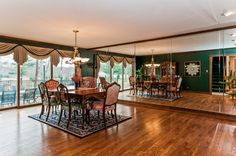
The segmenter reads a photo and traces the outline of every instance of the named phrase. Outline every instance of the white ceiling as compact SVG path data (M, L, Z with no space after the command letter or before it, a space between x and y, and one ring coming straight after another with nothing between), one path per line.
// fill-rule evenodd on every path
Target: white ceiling
M134 45L134 44L120 46L116 46L107 48L102 48L97 50L103 51L107 51L125 54L136 55L151 55L153 49L153 54L177 53L182 52L199 51L213 49L227 48L231 48L236 47L236 42L233 42L233 40L236 40L236 37L232 37L231 34L236 33L236 29L230 29L226 30L211 32L193 35L191 35L180 37L154 41L138 43Z
M46 1L41 0L0 0L0 17L1 21L0 28L0 35L4 35L21 38L47 42L65 45L74 45L74 35L72 29L80 29L79 38L79 47L88 48L106 45L146 39L182 33L210 28L214 28L225 25L231 25L236 24L236 16L222 17L221 15L224 10L236 10L236 0L149 0L148 1L140 0L55 0Z

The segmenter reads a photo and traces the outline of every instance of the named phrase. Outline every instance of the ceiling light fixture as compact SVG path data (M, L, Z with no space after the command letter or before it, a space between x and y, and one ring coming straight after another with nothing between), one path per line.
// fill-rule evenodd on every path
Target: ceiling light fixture
M235 37L236 37L236 33L232 33L234 34L230 34L230 36Z
M235 14L235 11L230 10L226 10L222 13L222 17L223 16L227 17L232 15Z
M153 54L154 49L152 49L152 54L151 63L147 64L144 65L147 67L155 68L160 66L160 64L155 64Z
M72 58L65 63L78 65L87 63L89 60L89 58L84 58L80 57L80 55L77 44L77 33L80 31L76 30L73 30L73 31L75 34L75 40L74 53Z

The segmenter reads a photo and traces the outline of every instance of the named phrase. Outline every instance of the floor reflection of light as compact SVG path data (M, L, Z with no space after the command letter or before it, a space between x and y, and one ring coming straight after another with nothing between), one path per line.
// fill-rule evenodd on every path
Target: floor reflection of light
M150 132L159 133L161 129L159 121L154 121L156 122L149 122L145 123L145 129ZM152 133L148 133L151 135L152 137Z
M209 144L209 152L216 149L217 148L221 147L221 150L224 151L230 151L230 153L233 148L235 152L236 150L236 126L235 124L231 124L223 123L225 124L219 123L215 125L215 127L213 136Z

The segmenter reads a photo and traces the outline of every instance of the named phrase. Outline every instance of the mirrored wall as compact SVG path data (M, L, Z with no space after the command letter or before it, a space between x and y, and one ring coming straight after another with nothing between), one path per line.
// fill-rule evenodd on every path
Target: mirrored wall
M159 40L155 40L120 46L108 47L96 50L133 56L136 58L134 62L134 67L126 66L124 67L122 64L116 63L111 67L109 62L101 63L100 67L99 76L104 76L108 82L115 81L122 85L122 89L133 89L121 93L121 97L123 100L147 103L155 105L160 105L199 110L207 112L213 112L236 115L234 97L236 94L236 29L227 29L225 30L213 31L169 38ZM134 76L134 83L130 82L130 76Z

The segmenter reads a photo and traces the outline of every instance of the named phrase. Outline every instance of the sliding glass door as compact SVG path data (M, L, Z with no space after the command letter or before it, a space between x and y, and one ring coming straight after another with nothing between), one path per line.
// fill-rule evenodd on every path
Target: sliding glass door
M28 60L21 66L20 67L20 104L23 105L31 104L35 104L40 102L39 94L38 85L40 82L44 82L52 77L50 76L51 72L51 65L50 60L49 58L44 60L37 60L31 57L28 57Z
M98 78L97 80L99 85L100 82L99 77L103 77L105 78L107 82L116 82L121 85L121 90L128 89L130 88L129 82L129 78L132 74L133 76L133 68L132 64L126 63L126 67L125 67L123 62L119 63L114 63L113 69L112 67L111 69L110 62L110 61L106 62L100 62L100 69L98 73Z
M0 78L0 108L4 108L9 107L16 106L17 100L17 65L13 59L13 54L5 56L0 56Z
M59 62L58 66L53 66L53 79L54 79L61 83L65 85L69 88L74 88L74 83L71 79L73 75L75 70L74 65L68 64L66 64L67 59L60 59L60 64Z
M129 89L130 88L129 77L132 76L132 64L128 64L127 62L126 67L124 67L124 89Z
M112 69L112 81L114 82L118 82L116 83L120 84L121 88L123 88L122 83L123 70L122 72L123 68L122 63L114 63L114 67Z

